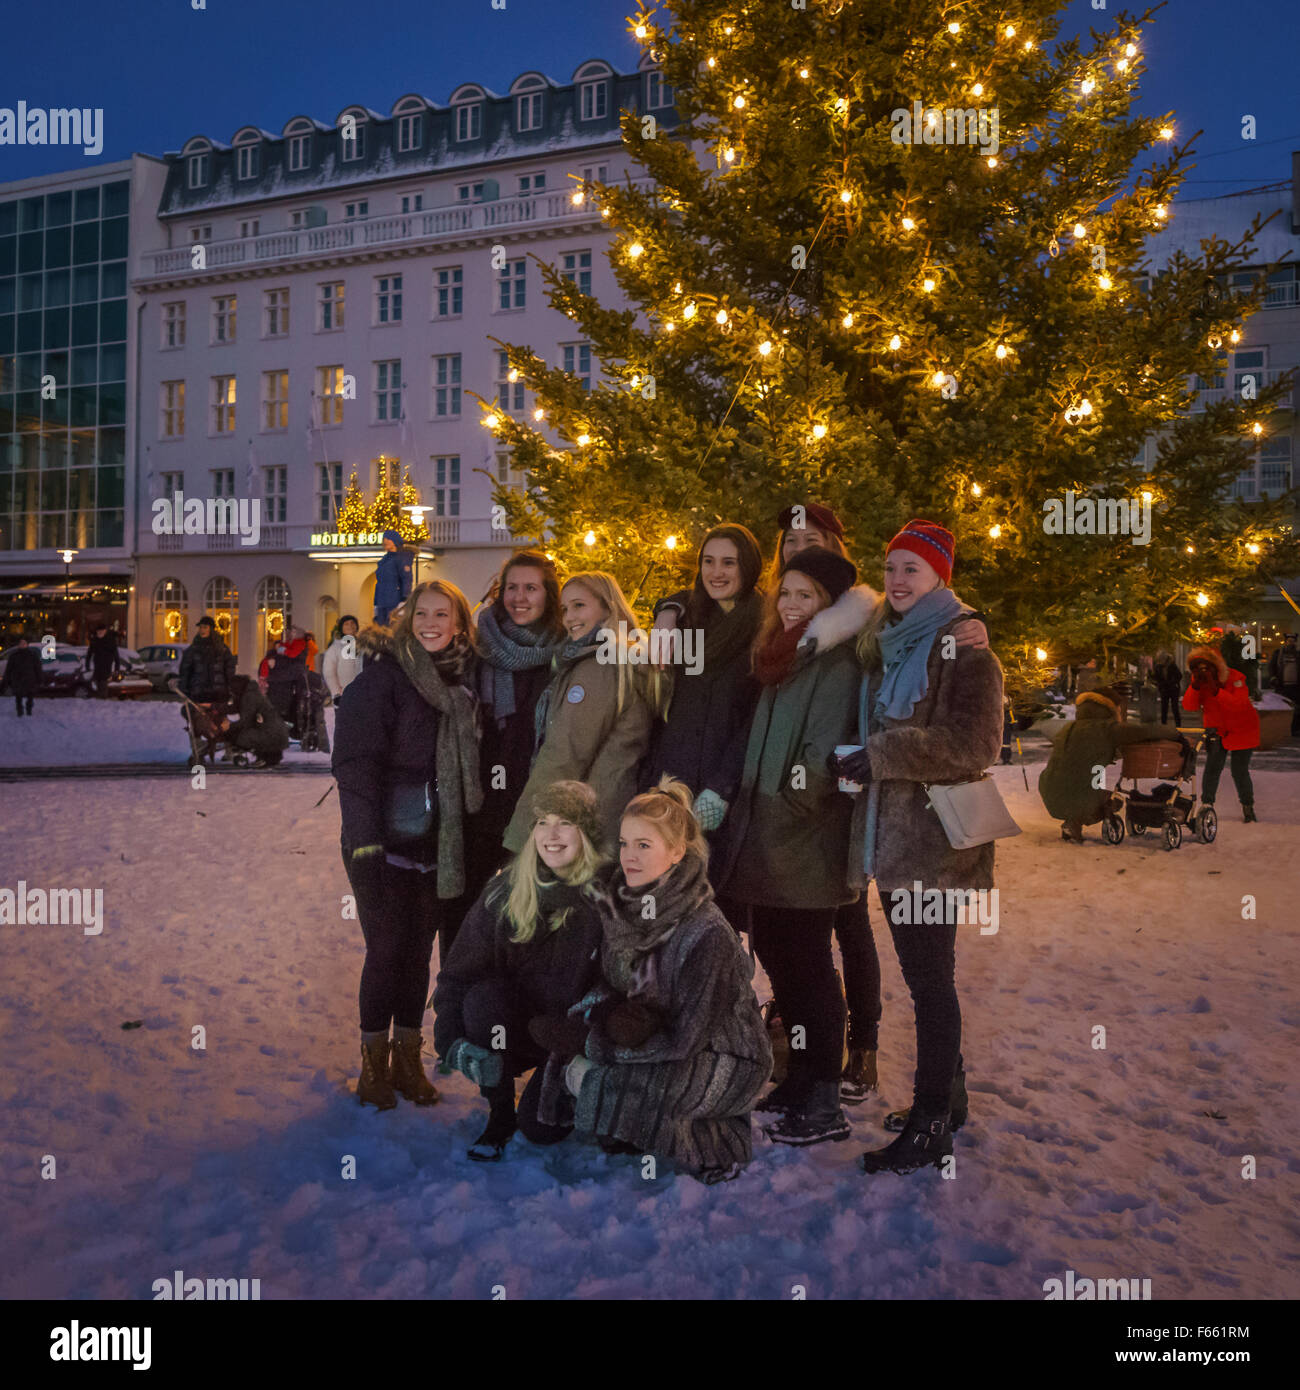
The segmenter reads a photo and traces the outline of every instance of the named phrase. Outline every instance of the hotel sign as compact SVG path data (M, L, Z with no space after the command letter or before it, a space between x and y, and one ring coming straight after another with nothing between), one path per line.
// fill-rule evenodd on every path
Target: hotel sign
M383 540L383 532L357 533L312 533L310 539L311 547L332 547L336 548L369 547L381 545Z

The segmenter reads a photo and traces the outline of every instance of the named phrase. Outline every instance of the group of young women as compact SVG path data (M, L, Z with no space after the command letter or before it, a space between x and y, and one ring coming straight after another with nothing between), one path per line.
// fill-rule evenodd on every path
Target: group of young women
M843 1106L875 1090L881 978L864 888L873 876L886 903L896 888L992 888L993 846L951 847L923 786L977 777L999 753L1003 681L983 624L951 591L954 539L942 526L913 520L888 545L882 595L858 581L838 517L814 503L787 507L766 577L757 540L743 525L720 525L703 537L693 587L658 603L654 623L703 633L700 673L608 660L611 635L638 627L616 580L600 571L572 574L562 586L552 561L532 550L513 554L476 620L456 586L437 580L416 587L390 627L367 628L357 640L368 658L339 709L333 757L342 813L342 851L366 945L361 985L361 1102L388 1109L399 1094L422 1105L439 1099L419 1060L434 935L441 939L433 1041L440 1058L481 1086L490 1117L470 1157L500 1159L516 1128L534 1144L557 1143L576 1129L611 1151L658 1154L710 1183L735 1176L751 1158L750 1112L762 1112L772 1141L801 1145L849 1137ZM943 1160L966 1111L955 968L955 924L897 923L889 929L915 1006L918 1058L912 1107L885 1120L900 1137L862 1158L865 1171L907 1171ZM741 932L766 970L790 1055L785 1077L764 1096L774 1063ZM844 988L834 967L832 937L840 943ZM516 1106L515 1077L533 1072Z

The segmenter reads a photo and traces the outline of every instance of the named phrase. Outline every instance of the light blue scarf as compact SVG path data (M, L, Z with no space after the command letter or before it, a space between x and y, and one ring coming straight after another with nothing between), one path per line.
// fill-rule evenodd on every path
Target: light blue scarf
M928 661L936 635L959 615L973 611L961 603L950 589L938 588L923 596L901 619L881 629L878 637L883 665L873 690L873 671L864 671L859 698L859 741L865 744L871 733L880 731L884 719L906 720L928 689ZM873 778L868 786L863 871L867 878L873 876L880 790L879 781Z

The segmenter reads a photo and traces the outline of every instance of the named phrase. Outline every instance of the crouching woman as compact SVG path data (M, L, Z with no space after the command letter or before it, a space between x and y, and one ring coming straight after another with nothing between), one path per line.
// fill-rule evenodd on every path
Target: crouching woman
M552 1121L567 1112L578 1131L595 1135L607 1149L634 1150L667 1158L708 1184L736 1177L752 1156L750 1112L771 1072L771 1050L751 984L753 966L714 900L707 876L707 843L691 810L692 794L685 785L665 778L659 789L637 796L628 804L621 823L620 862L602 895L601 984L582 1004L591 1023L584 1051L563 1068L564 1084L559 1086L560 1060L554 1053L548 1065L541 1116Z
M593 892L593 877L601 863L598 803L595 792L582 782L560 781L544 789L532 802L533 829L520 854L490 880L465 918L439 974L433 999L435 1050L477 1085L489 1103L489 1123L467 1153L476 1161L498 1161L517 1127L532 1143L549 1144L568 1136L569 1126L542 1125L536 1113L547 1052L530 1038L530 1023L561 1019L595 982L602 927ZM516 1116L515 1077L537 1067L523 1093Z

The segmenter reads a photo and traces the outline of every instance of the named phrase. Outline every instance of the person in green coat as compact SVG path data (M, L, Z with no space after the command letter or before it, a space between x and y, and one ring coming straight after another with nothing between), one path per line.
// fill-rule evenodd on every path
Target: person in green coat
M1114 793L1105 786L1104 770L1118 758L1123 747L1142 742L1169 740L1177 735L1159 724L1120 724L1118 703L1107 689L1079 694L1076 704L1076 717L1056 733L1053 750L1039 778L1038 789L1048 813L1062 821L1062 839L1083 842L1083 826L1097 824L1114 805Z
M254 681L247 675L235 675L231 681L231 713L238 716L233 724L228 716L222 719L220 727L230 746L237 750L253 754L259 765L274 766L280 764L289 743L289 730L281 717Z

